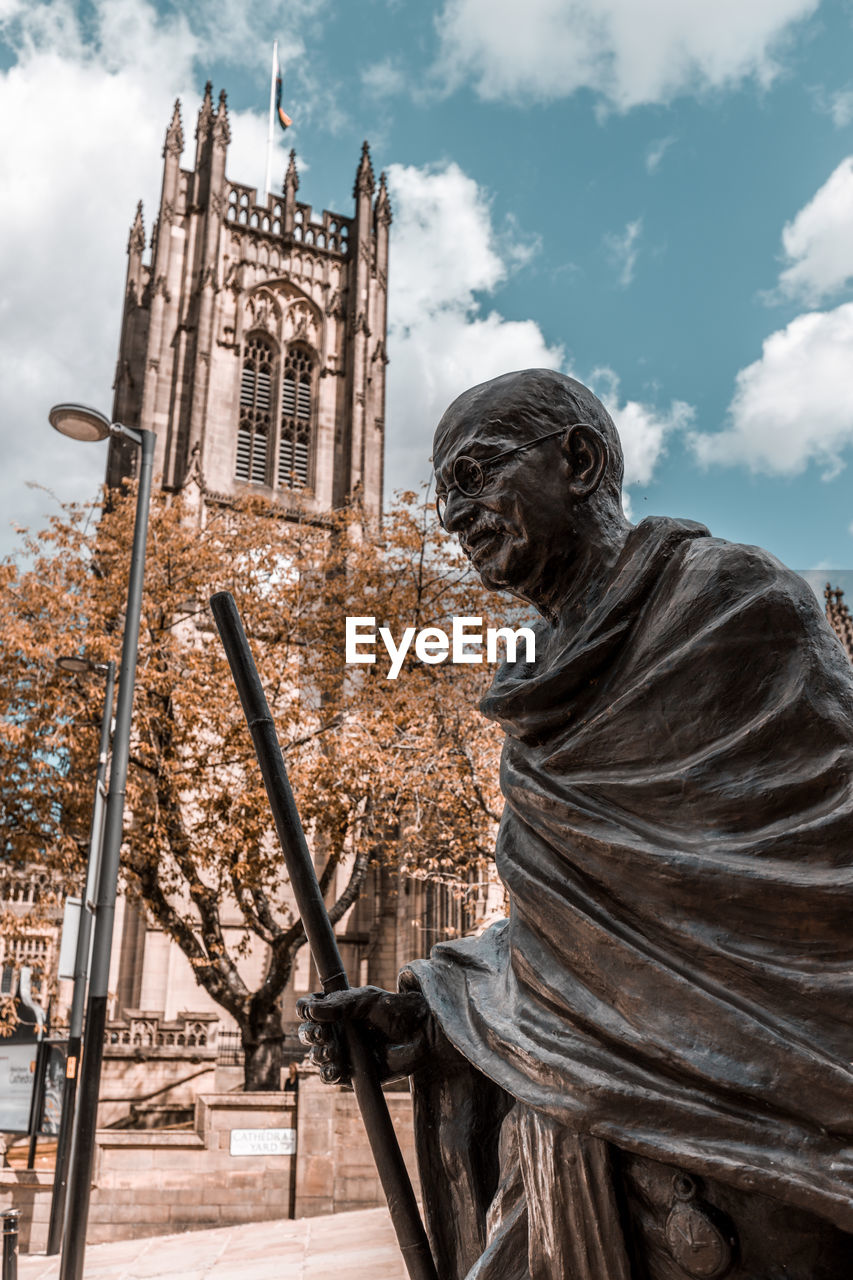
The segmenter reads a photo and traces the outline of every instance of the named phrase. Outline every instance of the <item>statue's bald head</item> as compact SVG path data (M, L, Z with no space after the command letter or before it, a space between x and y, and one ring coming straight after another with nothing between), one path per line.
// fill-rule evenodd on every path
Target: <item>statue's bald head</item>
M603 439L608 451L607 467L600 489L601 496L607 495L621 504L621 489L624 467L621 443L613 420L599 398L579 381L556 371L545 369L529 369L505 374L471 388L457 397L442 416L435 433L433 450L436 459L453 447L456 439L471 435L472 427L487 438L490 426L498 423L511 429L521 443L581 422L591 424Z

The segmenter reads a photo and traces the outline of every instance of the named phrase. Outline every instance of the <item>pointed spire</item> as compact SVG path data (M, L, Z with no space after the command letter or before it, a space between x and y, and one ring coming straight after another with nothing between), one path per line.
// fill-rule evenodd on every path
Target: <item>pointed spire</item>
M226 90L222 89L220 93L217 113L213 133L215 143L226 148L231 139L230 127L228 118Z
M361 156L353 192L354 199L361 193L366 193L372 196L375 186L375 182L368 143L365 139L362 148Z
M387 189L386 176L384 170L380 176L379 188L375 204L375 217L377 221L382 223L386 226L390 225L392 218L392 214L390 202Z
M826 617L847 653L848 657L853 661L853 617L844 599L844 593L841 588L833 590L831 583L827 583L824 594L826 601Z
M296 206L296 194L299 187L299 178L296 166L295 150L291 149L288 164L283 183L284 209L283 230L285 235L291 235L294 230Z
M212 93L212 81L207 81L205 86L203 102L199 113L195 136L198 139L206 138L208 134L213 120Z
M167 131L163 152L164 159L169 155L180 156L184 146L184 137L180 109L180 100L176 99L170 125Z
M143 204L141 200L138 203L134 220L130 232L127 251L129 255L135 253L141 256L145 248L145 237L143 217Z
M299 188L299 177L295 162L296 156L295 149L290 149L289 160L283 183L283 192L286 196L292 189L294 196Z

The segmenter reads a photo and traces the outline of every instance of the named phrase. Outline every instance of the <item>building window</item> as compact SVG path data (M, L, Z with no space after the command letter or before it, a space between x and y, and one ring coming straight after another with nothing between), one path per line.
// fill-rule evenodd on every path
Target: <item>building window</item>
M267 461L272 422L272 375L274 363L274 354L271 344L261 336L255 335L247 341L244 356L241 384L235 475L237 480L254 484L267 483Z
M278 462L278 484L282 487L298 489L308 486L313 405L314 361L308 351L298 347L291 347L283 364L281 422Z

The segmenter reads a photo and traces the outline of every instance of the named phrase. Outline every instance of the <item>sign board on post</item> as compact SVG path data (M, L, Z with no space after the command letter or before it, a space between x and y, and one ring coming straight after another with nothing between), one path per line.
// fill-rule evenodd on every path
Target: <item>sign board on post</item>
M78 897L68 897L65 902L58 968L58 978L63 979L75 979L77 941L80 925L81 910L88 910ZM90 934L89 956L87 964L87 973L91 967L91 959L94 935L94 929Z
M35 1077L35 1066L38 1046L35 1040L30 1043L10 1043L6 1040L0 1040L0 1131L27 1133L29 1129L29 1120Z
M44 1057L44 1082L41 1113L37 1130L43 1135L58 1135L60 1126L64 1093L64 1086L67 1064L67 1040L45 1042Z
M63 979L74 979L76 949L79 926L81 905L81 899L76 897L68 897L65 902L58 968L58 978Z
M291 1128L262 1128L260 1129L232 1129L230 1137L230 1155L235 1156L284 1156L296 1154L296 1130Z

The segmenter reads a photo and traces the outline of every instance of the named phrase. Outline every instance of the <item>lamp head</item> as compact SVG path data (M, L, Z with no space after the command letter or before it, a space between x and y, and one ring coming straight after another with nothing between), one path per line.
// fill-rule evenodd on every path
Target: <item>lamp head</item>
M87 442L100 441L109 437L111 424L109 419L98 411L83 405L71 403L62 403L50 409L48 416L51 426L63 435L76 440Z
M95 662L84 655L56 657L55 662L56 667L65 673L74 674L92 673L103 674L109 669L107 664Z

